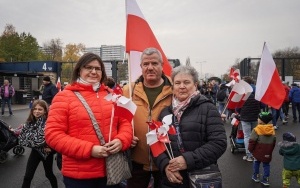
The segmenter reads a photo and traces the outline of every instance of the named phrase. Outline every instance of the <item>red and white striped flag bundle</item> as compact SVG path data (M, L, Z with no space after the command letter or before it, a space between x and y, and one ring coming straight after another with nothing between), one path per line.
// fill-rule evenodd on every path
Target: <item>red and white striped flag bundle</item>
M170 158L174 158L168 134L176 134L176 131L173 125L171 125L172 123L172 119L173 115L171 114L172 115L165 116L162 121L163 122L157 122L152 120L151 122L147 122L149 126L150 130L146 135L147 141L147 143L150 147L152 153L155 158L166 150ZM166 145L167 142L170 146L170 152Z

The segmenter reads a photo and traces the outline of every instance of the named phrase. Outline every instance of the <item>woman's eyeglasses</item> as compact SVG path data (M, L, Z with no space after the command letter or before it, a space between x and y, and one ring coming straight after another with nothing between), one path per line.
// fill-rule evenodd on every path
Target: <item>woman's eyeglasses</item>
M99 73L100 71L101 73L101 67L85 66L83 66L83 68L90 72L92 72L94 70Z

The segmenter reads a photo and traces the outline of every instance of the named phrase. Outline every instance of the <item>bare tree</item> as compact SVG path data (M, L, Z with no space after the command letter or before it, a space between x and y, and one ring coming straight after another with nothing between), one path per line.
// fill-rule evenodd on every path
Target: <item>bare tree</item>
M50 41L43 44L43 51L46 56L47 60L62 61L62 48L63 42L62 44L61 39L57 38L58 39L51 39Z

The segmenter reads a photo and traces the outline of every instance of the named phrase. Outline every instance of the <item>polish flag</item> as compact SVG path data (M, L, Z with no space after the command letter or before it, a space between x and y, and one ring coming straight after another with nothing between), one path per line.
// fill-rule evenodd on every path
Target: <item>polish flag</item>
M57 91L61 91L61 83L60 78L59 76L56 84L56 88L59 90Z
M234 70L232 67L230 73L230 78L231 78L237 82L240 80L241 80L240 74L240 70L238 69Z
M122 95L119 99L118 97L116 108L116 114L120 117L122 117L126 119L130 122L131 122L136 111L137 107L131 100L123 96Z
M268 48L265 42L264 45L260 63L259 67L257 80L256 85L255 99L264 103L276 109L280 108L284 100L285 96L285 90L282 83L277 69L274 61L271 54L268 49Z
M158 136L156 131L155 129L151 131L146 134L147 142L147 143L150 147L152 153L154 157L156 157L165 151L166 151L166 147L164 143L159 141L158 138Z
M231 125L236 126L234 127L238 126L240 121L236 118L234 117L231 122Z
M229 76L231 79L232 77L232 81L226 84L226 86L230 87L234 85L235 85L235 83L240 81L241 79L240 74L240 70L238 69L234 70L234 68L231 68Z
M145 19L136 1L137 0L126 0L126 11L127 19L126 42L126 52L129 53L129 63L128 63L130 78L128 78L132 81L136 80L142 73L140 65L140 61L141 55L144 50L149 47L153 47L159 50L163 57L163 71L168 77L171 73L172 68L167 58L159 44L149 25Z
M126 119L130 122L131 122L136 111L137 107L130 99L123 96L117 95L113 93L110 93L103 98L107 100L107 101L111 101L115 103L115 105L114 114L118 115L118 116Z
M250 84L242 80L239 81L239 82L235 84L230 93L228 102L227 107L228 109L232 109L241 108L245 102L249 97L253 91L253 89Z

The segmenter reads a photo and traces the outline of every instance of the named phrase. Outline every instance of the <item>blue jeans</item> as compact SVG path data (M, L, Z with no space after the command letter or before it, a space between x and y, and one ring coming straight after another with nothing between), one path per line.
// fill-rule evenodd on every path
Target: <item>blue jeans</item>
M278 110L274 108L271 108L272 118L273 116L272 121L273 126L276 126L278 119L280 115L280 111L281 109Z
M1 105L2 109L1 107L2 111L2 115L4 115L5 107L6 102L9 110L9 114L12 115L11 104L11 98L2 98L2 107Z
M265 178L270 176L270 163L262 162L263 164L263 172L264 170L263 177ZM256 158L253 162L253 167L254 175L255 175L259 174L259 170L261 161L257 161Z
M248 149L249 141L251 133L253 128L256 127L257 123L257 121L249 122L241 121L243 131L244 135L244 142L246 154L248 157L252 157L252 155Z

